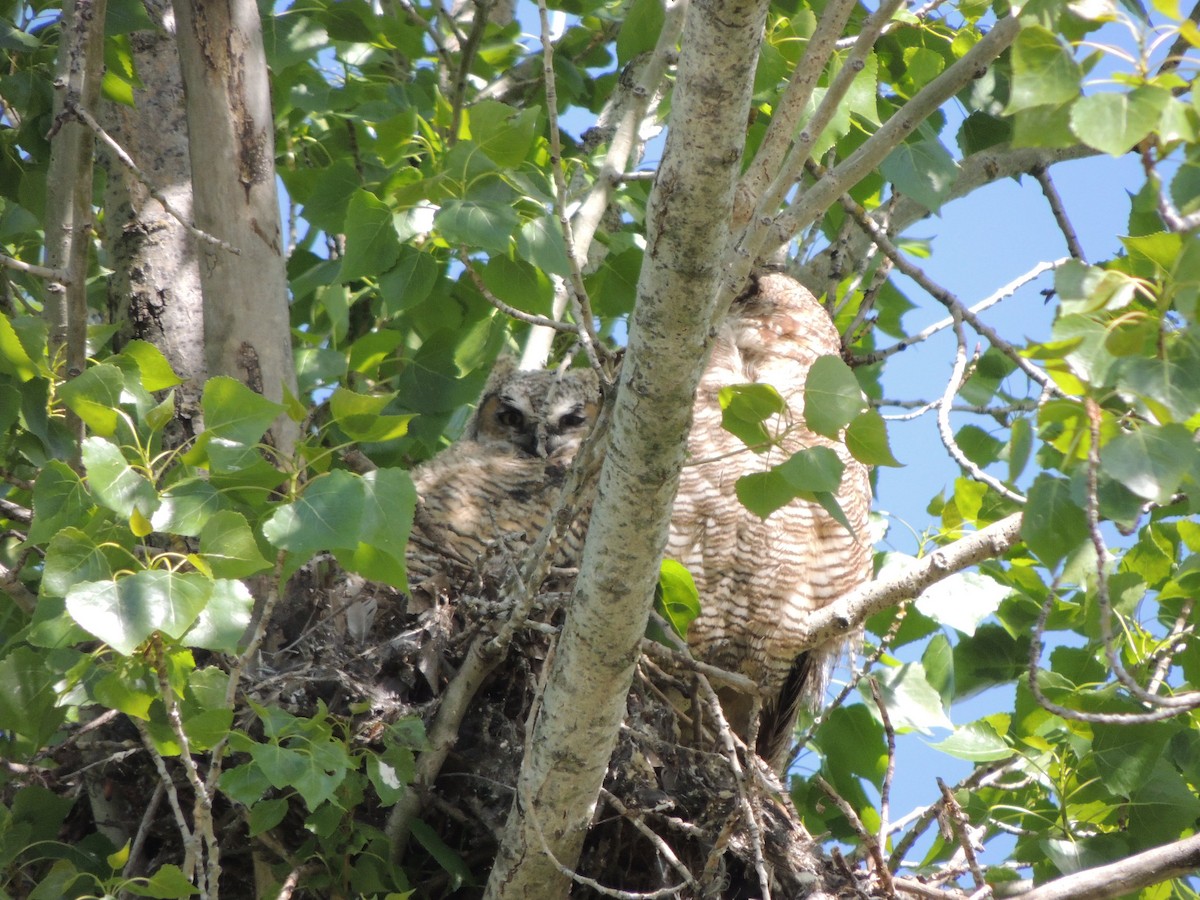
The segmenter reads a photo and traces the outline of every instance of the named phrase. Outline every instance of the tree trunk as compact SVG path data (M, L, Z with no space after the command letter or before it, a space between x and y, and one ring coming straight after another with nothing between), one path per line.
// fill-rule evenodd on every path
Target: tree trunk
M174 0L180 58L186 97L196 224L201 230L225 243L200 242L200 272L204 295L204 331L208 374L233 376L275 402L297 390L291 349L287 286L279 207L274 170L274 131L259 14L253 0ZM286 455L291 451L297 435L295 424L281 416L271 430L275 446Z
M50 283L45 311L49 327L52 355L61 354L68 377L80 374L86 366L86 330L88 322L86 283L92 227L93 134L73 113L78 108L93 112L98 101L103 60L103 41L106 0L74 0L65 4L62 13L63 32L57 64L58 76L52 144L47 181L45 266L63 273L62 281ZM82 424L70 413L71 429L77 439L82 439Z
M145 87L135 90L135 107L110 102L105 109L105 128L133 158L150 184L143 183L106 148L100 158L108 170L105 225L107 245L113 250L114 270L109 289L110 316L120 327L118 345L133 339L148 340L160 349L184 382L176 388L177 434L170 435L172 447L184 442L203 430L199 402L205 379L203 299L196 245L184 224L168 213L151 194L152 187L189 221L192 216L192 185L185 102L175 35L175 19L170 0L146 0L146 7L160 28L129 35L136 70Z
M547 679L541 711L532 729L502 847L487 888L487 898L557 897L569 892L568 870L576 864L617 734L647 620L684 452L694 392L706 361L727 242L734 187L744 149L745 123L767 4L761 0L710 0L689 6L672 106L672 126L649 205L646 255L613 417L613 427L577 584Z

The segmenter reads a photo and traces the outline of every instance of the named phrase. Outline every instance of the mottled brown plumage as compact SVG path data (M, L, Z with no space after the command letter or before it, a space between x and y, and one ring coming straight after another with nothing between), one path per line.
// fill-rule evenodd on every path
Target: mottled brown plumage
M599 402L598 383L594 373L586 370L551 371L518 371L509 357L499 359L460 440L412 472L418 500L407 558L410 582L417 583L435 573L476 571L484 567L488 558L516 555L538 537L554 508L568 468L595 420ZM576 565L583 534L582 522L569 532L554 562L562 566Z
M867 468L852 458L843 443L814 434L803 423L804 385L809 369L819 356L840 353L840 338L825 310L805 288L786 275L759 274L722 324L696 396L688 452L673 512L667 554L689 568L700 593L701 613L689 628L689 643L698 659L744 675L761 686L765 697L758 744L760 754L777 766L784 760L801 702L819 703L824 694L830 666L841 649L838 645L801 651L796 634L811 612L823 607L870 577L867 519L871 497ZM854 530L850 532L816 502L796 500L763 520L743 506L735 496L736 479L783 461L799 449L818 446L833 448L846 466L836 498ZM741 440L721 427L720 388L745 383L769 383L788 401L787 423L792 426L780 449L765 456L749 451ZM732 727L745 737L749 728L749 698L724 690L721 698Z

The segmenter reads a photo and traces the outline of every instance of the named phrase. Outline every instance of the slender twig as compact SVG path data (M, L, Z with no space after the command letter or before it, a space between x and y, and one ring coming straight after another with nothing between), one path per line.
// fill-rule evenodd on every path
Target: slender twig
M901 272L914 280L931 296L947 307L953 317L957 314L998 350L1011 360L1029 377L1041 386L1052 390L1058 393L1058 389L1046 373L1032 364L994 330L984 323L951 292L935 282L919 267L909 261L900 251L884 231L856 202L847 196L842 198L842 205Z
M601 788L601 795L616 811L647 839L674 870L681 876L688 887L698 890L700 886L692 873L679 859L672 849L660 836L647 826L642 816L627 808L620 799L606 789Z
M815 775L812 782L835 804L857 835L870 856L879 879L887 896L891 897L895 895L891 872L884 858L879 841L867 829L851 805L820 775Z
M1023 495L1009 488L969 459L957 444L949 419L949 414L953 399L966 379L967 356L965 340L957 307L952 307L953 326L957 341L954 367L941 403L938 407L937 423L939 436L950 455L972 478L987 485L1008 499L1023 505L1027 501Z
M579 335L580 330L577 324L528 313L511 306L500 299L488 288L467 254L466 248L460 248L459 257L476 287L487 302L502 313L520 321L539 327L549 328L556 332L562 332Z
M873 700L879 713L884 730L887 746L887 763L880 792L880 804L879 808L880 824L877 840L880 847L885 846L889 825L891 788L895 773L896 751L895 732L876 679L872 678L869 682Z
M1183 601L1176 619L1169 634L1164 638L1154 674L1146 689L1151 693L1156 693L1158 688L1162 685L1176 655L1184 650L1186 645L1186 638L1194 632L1194 626L1189 624L1196 598L1189 597Z
M1086 257L1080 243L1076 232L1066 212L1065 206L1050 175L1047 166L1039 165L1030 172L1038 182L1049 204L1057 224L1064 237L1071 257L1081 261L1086 261Z
M597 355L592 310L585 286L579 257L575 250L575 240L571 223L566 208L567 188L562 156L562 149L557 110L556 78L554 71L554 49L551 39L548 13L545 0L538 0L538 5L543 55L545 92L549 126L550 158L554 187L554 209L564 241L569 270L566 287L577 327L577 334L592 367L598 373L602 373L602 367Z
M149 179L125 150L97 121L85 108L75 102L69 102L65 108L92 131L94 135L98 138L147 190L152 197L162 206L165 211L196 239L217 246L226 251L240 256L240 249L217 237L199 228L184 215Z
M787 155L769 187L756 199L755 218L765 220L774 215L788 193L798 183L817 141L836 113L841 102L864 65L873 46L887 24L906 0L885 0L868 18L854 44L847 59L833 79L812 117L798 133Z
M54 269L34 264L27 263L0 253L0 266L18 271L48 280L54 281L64 285L68 284L68 275L64 269Z
M641 153L643 125L652 114L661 96L661 86L669 67L676 59L678 42L689 0L670 0L665 5L664 20L655 48L630 79L621 78L599 118L607 135L608 147L593 185L571 216L574 251L579 267L584 265L591 245L614 192L630 165ZM521 368L535 368L545 364L555 332L553 328L537 326L529 335L521 359ZM555 300L551 318L561 319L566 310L567 293L563 292Z
M709 712L717 726L717 731L723 747L726 760L732 772L737 790L737 798L753 853L755 871L758 877L761 900L771 900L765 859L762 830L750 796L746 773L738 757L737 740L725 717L718 697L706 678L699 676L697 681L706 701Z
M1064 257L1048 262L1040 262L1027 272L1006 284L985 299L965 309L963 314L975 317L983 311L1014 295L1020 288L1040 277L1047 272L1055 270L1067 262L1068 258ZM921 331L890 346L852 359L853 363L863 365L879 362L922 342L953 325L954 319L952 314L930 325Z
M969 824L964 813L950 789L942 779L938 778L937 783L943 798L943 803L955 833L958 838L960 847L965 857L977 889L987 888L986 880L976 858Z
M1136 698L1147 706L1172 708L1178 711L1200 709L1200 691L1191 691L1175 696L1154 694L1147 691L1128 673L1117 650L1112 629L1113 612L1109 590L1107 568L1109 560L1106 543L1100 528L1098 488L1102 416L1100 406L1090 398L1085 398L1089 418L1090 436L1088 451L1087 478L1088 498L1085 511L1089 536L1096 554L1096 596L1099 609L1099 628L1108 664L1120 683Z
M885 157L938 108L981 74L1012 43L1021 27L1017 15L1009 15L999 20L968 52L922 89L894 114L865 142L823 179L804 192L784 213L774 219L769 235L744 243L748 256L757 259L767 241L773 246L781 246L824 213L842 194L881 164Z
M27 615L32 615L36 609L37 601L36 595L27 588L20 579L17 570L11 569L0 562L0 589Z
M452 91L452 118L448 139L451 144L457 141L466 94L467 83L477 50L483 36L493 4L493 0L473 0L475 11L470 29L465 40L460 43L460 62L456 71Z
M833 0L823 9L815 30L808 40L803 54L789 77L787 88L772 109L771 121L752 162L740 181L733 220L739 223L747 220L787 157L803 115L821 75L829 61L845 25L856 6L855 0Z

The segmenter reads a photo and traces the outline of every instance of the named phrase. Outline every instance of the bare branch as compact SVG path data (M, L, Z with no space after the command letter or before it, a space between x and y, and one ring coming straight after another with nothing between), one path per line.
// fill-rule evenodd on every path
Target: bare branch
M156 187L151 183L148 177L137 165L132 158L83 106L71 101L66 108L69 112L90 129L93 133L138 180L167 213L197 239L217 246L226 251L235 254L240 254L240 250L227 242L199 228L192 222Z
M1027 501L1024 496L1011 489L970 460L957 444L949 419L950 409L953 399L967 379L967 349L958 307L953 305L951 309L957 343L954 367L941 402L938 405L937 423L939 436L950 455L972 478L985 484L1005 497L1017 503L1023 504Z
M1017 900L1108 900L1133 893L1142 888L1172 879L1194 875L1200 867L1200 835L1194 835L1177 842L1140 853L1115 863L1091 868L1047 883L1019 895Z
M60 283L65 286L68 281L68 274L63 270L50 268L24 262L0 253L0 266Z
M969 51L913 97L856 150L824 178L807 190L773 222L769 238L764 234L760 240L747 242L747 249L757 258L759 248L769 241L772 246L781 246L824 213L833 202L872 170L922 122L945 102L974 79L980 77L991 63L1011 44L1020 28L1019 20L1014 14L1000 20Z
M966 308L965 313L974 317L983 311L1010 297L1023 286L1035 280L1045 273L1056 269L1065 263L1068 258L1064 257L1053 261L1039 263L1030 270L1002 287L986 298L973 306ZM924 341L954 324L954 316L949 316L928 326L921 331L890 346L853 359L859 364L869 364L881 361Z
M497 297L487 286L469 258L466 248L462 247L459 252L459 257L476 287L487 302L501 312L513 318L536 326L550 329L554 332L563 332L578 335L580 330L576 324L525 312L509 305Z
M571 217L575 258L581 269L585 265L589 249L616 187L626 176L629 165L640 153L643 125L657 105L663 80L669 67L677 59L677 47L689 0L672 0L666 4L664 21L655 49L635 70L628 84L624 74L599 118L608 134L608 149L594 183ZM547 328L535 328L528 338L521 360L522 369L544 366L555 331ZM565 292L555 298L553 317L560 320L566 311L567 296Z
M754 159L740 180L733 221L739 225L748 221L773 177L782 167L805 110L820 77L830 59L847 21L857 4L850 0L835 0L824 8L815 30L808 40L803 54L789 78L787 89L772 111L771 121Z
M937 550L920 560L908 571L887 580L868 583L845 595L829 606L814 613L806 624L804 644L813 646L850 635L869 616L917 596L926 588L957 572L983 561L1001 556L1019 540L1022 517L1021 513L1013 513L1005 518Z
M901 272L913 279L928 293L950 310L952 317L958 315L998 350L1003 353L1029 377L1045 389L1050 389L1057 393L1058 389L1046 373L1032 364L994 330L984 323L951 292L935 282L920 268L906 258L887 235L863 209L849 197L843 197L842 205Z
M1087 260L1074 228L1067 215L1065 207L1046 166L1042 165L1033 168L1030 173L1039 183L1052 211L1058 225L1063 234L1071 257L1083 261Z
M992 147L966 157L960 163L957 176L943 205L971 194L984 185L1010 178L1018 177L1038 166L1049 167L1057 163L1096 155L1099 152L1080 144L1061 149ZM886 211L889 233L899 234L911 225L929 215L929 211L924 205L904 195L898 195L895 203ZM828 280L830 271L836 267L829 247L807 261L804 266L793 273L812 290L819 292ZM853 259L863 258L872 243L870 235L861 232L841 251ZM883 212L878 210L871 214L877 223Z

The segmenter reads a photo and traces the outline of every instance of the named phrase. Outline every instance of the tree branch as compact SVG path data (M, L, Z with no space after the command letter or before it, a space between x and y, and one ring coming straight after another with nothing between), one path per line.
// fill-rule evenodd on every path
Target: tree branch
M517 796L484 897L493 898L558 897L569 885L553 860L572 868L576 863L624 713L649 613L684 455L693 395L704 367L723 273L735 184L745 146L745 123L767 8L766 0L697 0L688 6L672 108L672 124L647 213L647 247L614 410L612 429L578 577L519 776Z
M1019 895L1015 900L1107 900L1132 893L1144 887L1164 882L1171 879L1195 874L1200 867L1200 835L1194 835L1177 842L1140 853L1118 862L1085 870L1047 883Z
M805 626L804 644L813 646L848 636L871 615L918 596L925 589L950 575L983 561L1001 556L1016 544L1020 536L1022 513L1013 514L938 550L921 559L908 571L888 580L872 582L854 590L829 606L812 614Z

